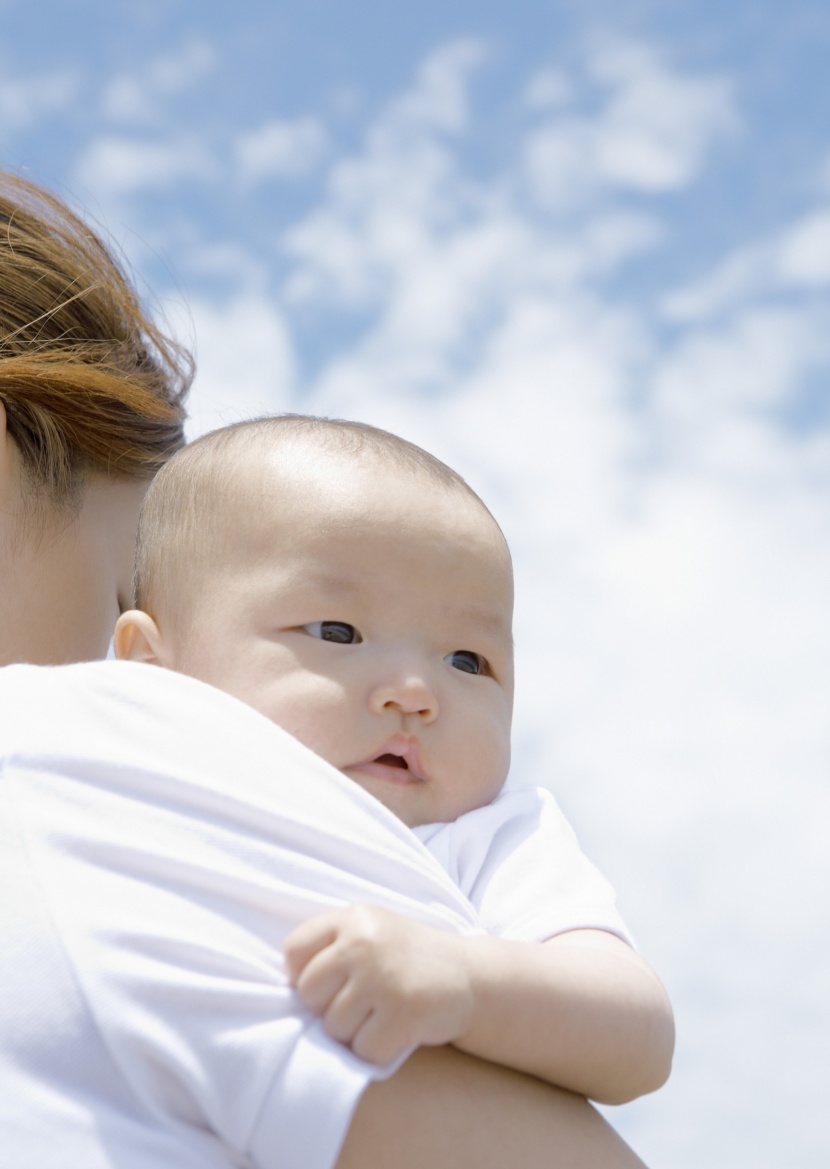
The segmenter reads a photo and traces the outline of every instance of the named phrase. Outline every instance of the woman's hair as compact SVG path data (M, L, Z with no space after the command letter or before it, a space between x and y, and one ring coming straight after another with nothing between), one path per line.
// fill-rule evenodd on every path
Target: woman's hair
M103 473L117 479L150 478L183 443L184 398L193 376L193 364L188 352L160 332L145 313L129 280L102 240L59 199L28 180L0 171L0 401L5 408L9 433L21 455L27 489L57 505L72 505L89 473Z

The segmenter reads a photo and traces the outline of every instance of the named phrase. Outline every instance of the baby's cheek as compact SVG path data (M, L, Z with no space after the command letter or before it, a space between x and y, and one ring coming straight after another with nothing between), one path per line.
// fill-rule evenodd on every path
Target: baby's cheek
M268 716L276 723L311 750L334 766L342 766L344 761L352 762L349 752L349 736L350 722L342 702L339 687L297 677L293 686L289 680L273 697Z
M481 771L480 784L485 785L489 793L488 799L492 799L498 792L506 781L510 766L511 754L511 740L509 719L494 717L488 724L480 740L479 763Z
M507 777L510 759L509 744L487 733L471 744L471 748L458 756L455 771L456 801L458 805L456 815L487 804L499 793Z

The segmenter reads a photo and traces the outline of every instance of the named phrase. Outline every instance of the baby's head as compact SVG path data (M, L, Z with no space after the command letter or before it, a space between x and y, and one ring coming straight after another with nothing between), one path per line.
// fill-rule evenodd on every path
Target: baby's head
M257 709L366 789L410 826L448 820L493 799L508 771L513 679L511 562L505 539L486 507L458 475L423 450L389 433L356 423L286 416L239 424L197 440L174 457L153 481L142 512L136 570L136 609L121 616L114 644L118 657L160 664L214 685Z

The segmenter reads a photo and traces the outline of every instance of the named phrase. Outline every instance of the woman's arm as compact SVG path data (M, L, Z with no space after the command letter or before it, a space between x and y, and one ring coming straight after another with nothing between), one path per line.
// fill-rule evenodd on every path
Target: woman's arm
M530 1074L603 1103L622 1103L659 1087L669 1075L674 1040L672 1015L666 994L653 972L627 945L611 934L592 930L571 931L541 945L485 937L452 935L373 906L357 906L335 911L304 923L288 937L285 951L290 977L308 1006L321 1016L329 1033L369 1061L387 1064L411 1046L451 1043L470 1054Z
M370 1085L360 1100L335 1169L516 1169L644 1169L643 1163L585 1099L519 1073L467 1055L451 1047L419 1048L392 1078Z

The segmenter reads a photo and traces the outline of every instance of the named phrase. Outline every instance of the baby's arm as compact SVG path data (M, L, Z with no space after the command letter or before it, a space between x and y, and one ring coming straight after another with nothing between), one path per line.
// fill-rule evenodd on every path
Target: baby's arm
M285 950L290 979L308 1006L323 1018L327 1031L370 1062L387 1063L411 1046L451 1043L470 1054L526 1072L600 1102L621 1103L658 1088L669 1075L674 1035L671 1009L662 986L648 966L623 941L603 931L575 930L540 945L479 936L467 937L444 932L377 907L353 906L307 921L288 937Z

